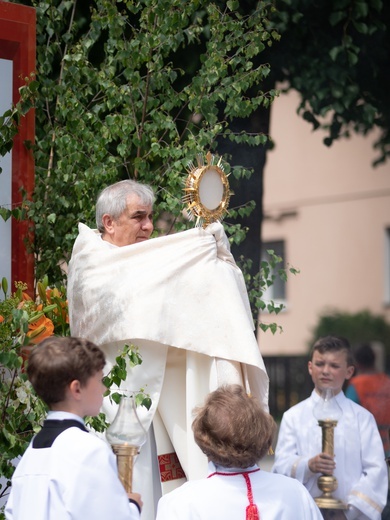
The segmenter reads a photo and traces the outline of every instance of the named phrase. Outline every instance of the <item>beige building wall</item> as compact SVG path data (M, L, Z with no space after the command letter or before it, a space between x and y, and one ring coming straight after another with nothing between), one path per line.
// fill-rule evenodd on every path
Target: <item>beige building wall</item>
M294 355L306 353L312 329L322 313L333 310L352 312L367 310L384 316L390 321L389 291L390 277L389 242L390 216L390 164L372 168L372 161L376 155L372 147L373 137L356 136L336 142L329 148L322 143L324 133L311 131L311 126L295 113L300 99L295 91L276 98L271 111L271 134L276 147L268 153L264 183L265 188L264 205L263 241L285 240L285 261L301 271L298 275L289 277L286 288L286 310L277 316L264 314L260 317L263 322L276 321L284 331L273 336L271 332L259 333L260 347L263 355Z

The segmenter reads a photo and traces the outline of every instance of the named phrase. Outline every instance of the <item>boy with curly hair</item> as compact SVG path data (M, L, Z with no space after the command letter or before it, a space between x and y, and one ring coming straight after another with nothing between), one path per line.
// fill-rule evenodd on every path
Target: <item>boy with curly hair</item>
M323 520L320 512L304 486L290 478L262 471L256 463L269 451L275 432L275 423L271 416L264 411L256 399L248 396L241 385L227 385L209 394L203 407L197 409L193 427L195 441L209 461L209 473L208 478L190 481L160 499L158 507L157 520L268 520L279 518L285 520Z

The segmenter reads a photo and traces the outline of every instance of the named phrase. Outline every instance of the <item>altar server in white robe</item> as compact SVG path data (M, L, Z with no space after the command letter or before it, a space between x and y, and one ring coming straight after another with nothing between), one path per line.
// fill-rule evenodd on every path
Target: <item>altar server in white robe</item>
M106 388L102 382L105 359L101 350L94 344L84 339L51 336L36 346L29 357L27 374L36 392L46 403L50 410L41 430L33 439L17 466L13 476L11 490L5 511L6 520L106 520L110 518L117 520L139 520L142 502L138 493L128 495L118 477L115 456L107 444L88 432L82 417L98 415Z
M386 502L388 485L388 475L381 438L374 417L367 410L346 398L342 390L343 384L353 375L354 369L350 345L346 339L332 336L320 338L313 346L308 367L315 389L309 398L294 406L283 415L276 448L273 471L295 478L304 484L314 498L323 495L317 484L318 477L322 474L335 475L339 487L333 492L333 496L348 505L348 509L337 511L338 518L379 520ZM333 388L334 398L342 410L342 414L334 430L334 458L322 451L322 431L313 413L314 407L321 401L321 392L327 388Z
M207 478L191 481L160 498L156 520L313 520L322 520L321 513L305 487L297 481L281 475L277 475L261 470L257 463L268 451L272 443L276 427L274 420L263 408L256 398L248 396L241 385L229 385L218 388L208 396L204 405L196 410L193 425L194 440L209 460L209 473Z
M205 229L197 228L151 240L154 196L150 187L131 180L125 180L105 188L98 198L96 208L97 231L81 223L69 265L67 289L71 331L72 335L88 338L98 344L107 356L109 370L125 343L135 343L143 360L142 365L128 370L128 377L121 387L136 390L142 387L150 394L152 405L150 410L139 408L140 418L149 436L134 466L134 482L143 497L142 520L155 520L157 502L161 495L188 480L207 475L207 460L196 445L191 432L191 411L209 392L224 383L241 383L267 407L268 403L268 378L253 329L253 322L244 279L231 254L228 240L220 223L213 223ZM114 419L116 407L106 399L102 407L110 423Z

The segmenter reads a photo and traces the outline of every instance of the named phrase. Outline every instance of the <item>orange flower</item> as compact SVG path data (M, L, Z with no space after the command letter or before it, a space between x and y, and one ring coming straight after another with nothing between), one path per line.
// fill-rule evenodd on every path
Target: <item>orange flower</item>
M54 327L53 323L50 319L43 315L35 321L29 324L29 330L26 335L30 338L30 343L36 344L48 337L53 335L54 331Z
M2 323L3 322L5 318L1 315L0 316L0 323Z
M69 324L68 306L68 302L66 299L66 302L62 302L60 303L61 309L61 315L63 320L65 320L65 323ZM56 311L57 313L59 312L57 311Z
M49 291L47 291L48 293L48 297L51 301L54 298L61 298L62 296L61 292L56 288L54 288Z

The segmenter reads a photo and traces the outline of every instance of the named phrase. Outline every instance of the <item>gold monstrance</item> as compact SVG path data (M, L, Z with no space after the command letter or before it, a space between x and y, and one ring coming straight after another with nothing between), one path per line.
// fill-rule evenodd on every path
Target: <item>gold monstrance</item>
M196 226L206 227L213 222L221 221L227 212L230 198L228 177L225 173L222 158L218 159L209 152L206 155L206 165L202 154L197 154L197 167L191 162L188 167L188 175L185 183L183 201L187 206L187 212L190 219L196 218Z

